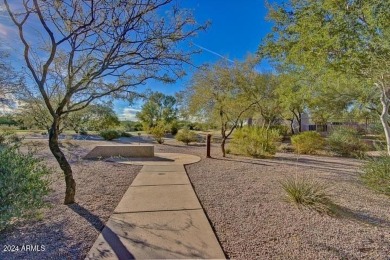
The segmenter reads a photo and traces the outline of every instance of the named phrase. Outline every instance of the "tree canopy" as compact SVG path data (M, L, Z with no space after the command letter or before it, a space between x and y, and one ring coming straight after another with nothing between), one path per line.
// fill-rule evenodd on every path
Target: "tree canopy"
M390 72L388 68L390 64L390 2L377 0L369 1L335 1L331 0L313 1L299 1L291 0L281 4L269 5L269 18L274 24L272 31L260 47L259 53L264 57L270 58L276 65L284 70L291 69L308 72L314 80L312 84L328 90L333 83L333 90L338 90L338 95L333 95L333 98L351 90L359 91L369 98L371 92L375 92L382 105L381 114L381 119L387 139L389 155L390 153L390 130L389 123L390 93ZM344 79L354 79L346 84L336 85L337 81L340 77Z

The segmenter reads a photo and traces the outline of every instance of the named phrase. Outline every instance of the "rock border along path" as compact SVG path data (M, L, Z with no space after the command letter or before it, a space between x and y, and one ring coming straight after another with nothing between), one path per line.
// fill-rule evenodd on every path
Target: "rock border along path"
M132 158L119 163L143 165L143 167L126 192L89 252L86 259L142 259L203 258L224 259L225 256L200 204L195 193L183 165L200 161L200 157L186 154L168 153L156 153L154 159L148 158Z

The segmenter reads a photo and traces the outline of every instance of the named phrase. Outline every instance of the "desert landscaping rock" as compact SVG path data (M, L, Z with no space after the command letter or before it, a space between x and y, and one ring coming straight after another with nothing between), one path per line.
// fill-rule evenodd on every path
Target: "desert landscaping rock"
M221 157L219 144L212 144L212 159L205 158L206 148L201 144L186 146L167 139L164 145L155 145L155 153L184 153L203 157L200 162L186 166L189 178L225 253L228 258L245 259L389 259L390 251L390 199L386 196L373 192L359 181L359 160L334 157L296 155L289 153L280 153L273 159L264 160L247 158L230 155L226 158ZM0 237L0 245L36 243L46 245L46 250L38 254L30 253L6 254L0 251L0 259L84 259L97 238L103 227L141 167L102 161L89 161L80 159L96 145L110 143L103 141L72 141L63 143L72 162L78 187L77 201L80 206L73 206L75 210L62 204L64 189L62 176L56 168L52 169L55 181L52 185L53 191L48 198L51 208L44 210L42 220L30 222L2 233ZM346 213L344 217L332 217L305 210L301 211L285 201L280 182L290 176L302 176L316 179L330 186L330 193L335 203L342 207ZM34 140L34 144L40 151L41 156L47 159L50 166L57 167L46 146L47 140ZM159 166L148 166L147 172L160 172Z

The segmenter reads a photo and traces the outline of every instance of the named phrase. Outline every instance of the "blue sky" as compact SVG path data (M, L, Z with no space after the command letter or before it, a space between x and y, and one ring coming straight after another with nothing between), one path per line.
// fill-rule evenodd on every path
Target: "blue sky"
M250 53L256 52L263 38L271 29L271 24L265 20L267 12L265 5L265 0L177 0L180 6L192 10L196 20L201 24L210 20L211 24L207 30L201 33L190 41L202 48L203 52L193 56L192 63L197 66L207 63L213 63L221 59L220 55L232 60L242 60ZM195 67L187 66L186 68L187 76L179 80L173 84L165 84L154 81L149 81L146 85L139 88L140 91L147 89L158 91L171 95L185 88L195 70ZM8 39L9 48L14 49L13 53L20 51L12 42L17 40L17 33L5 16L0 14L0 40ZM140 108L142 102L139 102L130 108L128 102L117 100L114 104L115 111L121 116L125 116L128 119L134 119L135 112ZM13 56L16 63L23 62L21 56ZM259 68L265 70L269 69L268 64L262 63Z
M264 0L186 0L181 6L192 10L197 22L202 23L210 21L212 25L204 32L202 32L191 41L201 47L211 51L211 52L203 50L201 54L194 55L192 61L194 65L198 66L205 63L213 63L221 59L218 55L211 53L214 52L232 60L243 60L250 53L256 52L263 38L271 29L271 24L265 19L267 12ZM187 72L187 76L173 84L165 84L158 82L150 82L144 87L171 95L185 88L195 69L188 66ZM133 107L129 107L127 102L121 101L116 101L115 108L118 114L123 114L127 117L134 118L134 115L140 107L142 103L135 104ZM264 63L259 66L265 70L269 69L268 64Z

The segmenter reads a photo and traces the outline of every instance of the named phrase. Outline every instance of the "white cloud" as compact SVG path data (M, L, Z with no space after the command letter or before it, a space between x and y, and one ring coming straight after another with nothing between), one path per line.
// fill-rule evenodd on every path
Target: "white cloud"
M130 107L125 107L119 114L119 119L123 121L137 121L136 113L141 111L139 109L135 109Z

